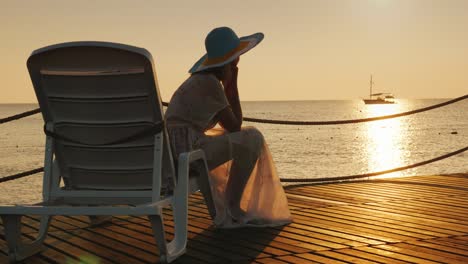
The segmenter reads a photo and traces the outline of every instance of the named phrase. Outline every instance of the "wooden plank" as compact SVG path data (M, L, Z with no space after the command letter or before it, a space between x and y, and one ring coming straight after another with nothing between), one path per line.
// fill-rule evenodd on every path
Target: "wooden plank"
M318 262L314 261L303 258L293 255L286 255L288 256L284 256L278 257L276 258L284 261L288 263L297 264L309 264L316 263ZM334 263L333 260L330 260L326 263Z
M155 247L149 247L147 243L143 243L130 237L120 235L114 232L109 233L105 231L105 228L98 227L96 228L90 228L82 229L84 232L78 236L85 239L91 240L98 245L108 247L112 250L123 254L132 256L140 261L145 262L153 262L158 259L156 253L160 251ZM81 222L71 217L66 220L66 222L61 223L64 224L74 226L80 226ZM150 250L143 250L144 247Z
M396 198L402 199L407 198L412 198L411 194L407 194L406 192L402 192L401 190L392 192L393 186L386 186L382 184L370 183L341 183L338 188L329 185L321 186L322 191L327 191L327 193L339 194L341 195L353 197L358 197L361 199L371 201L379 201L392 200Z
M189 240L186 254L177 259L176 263L347 263L378 262L382 263L433 262L468 263L468 209L468 189L460 186L468 186L468 177L451 177L426 176L409 178L335 184L322 184L287 188L287 194L294 220L290 225L272 228L246 228L231 230L215 229L202 196L198 193L189 196ZM102 263L151 263L158 260L158 250L147 217L115 216L110 224L90 228L87 217L69 217L55 217L51 224L45 250L39 254L27 259L24 263L58 263L77 262L83 257L94 258ZM39 218L24 217L23 238L30 241L37 233ZM174 227L171 209L163 209L167 239L173 239ZM3 228L0 223L0 263L6 261L6 245L2 234Z
M279 242L283 242L285 243L278 246L281 248L287 247L291 245L295 245L299 247L304 244L307 244L306 248L309 250L311 249L316 250L322 250L327 249L326 247L310 244L311 239L301 236L297 236L293 233L287 232L281 232L284 230L290 230L288 226L283 227L285 228L280 228L280 233L278 233L277 229L258 229L258 231L263 231L267 233L266 242L267 243L273 232L276 235ZM215 236L216 240L220 234L224 238L226 237L222 234L223 230L219 230L214 233L209 232L209 230L215 231L213 228L212 221L207 219L194 219L190 222L190 226L199 227L205 230L203 233L210 236ZM257 243L253 243L248 239L252 239L248 233L247 235L247 240L242 237L229 237L230 240L239 241L242 245L257 248L259 247L264 248L265 245L258 244L258 236L256 236L254 240ZM344 246L337 244L331 244L336 247L341 248ZM281 254L285 252L275 250L276 254ZM323 240L314 240L320 243L324 242ZM271 250L268 247L264 249L268 251ZM234 234L238 233L238 231L235 231ZM327 243L325 240L325 245Z
M300 224L296 222L293 223L288 226L291 226L303 229L312 231L326 235L340 237L357 241L364 243L373 244L382 244L386 242L383 240L374 239L374 238L368 236L364 236L360 234L352 234L348 233L343 229L339 230L335 228L332 228L328 227L322 228L319 226L312 226L304 224Z
M4 239L4 235L0 235L0 263L9 263L8 251L6 242ZM35 255L27 259L25 263L23 260L23 264L28 262L41 264L46 263L55 263L55 261L48 259L50 260L45 259L44 257L39 255ZM28 242L33 241L27 237L22 237L23 242Z
M139 256L134 256L127 254L120 244L114 240L106 239L103 242L102 238L89 233L86 229L73 230L71 231L64 228L63 229L59 226L73 226L63 223L57 223L56 228L62 231L64 236L66 233L66 240L54 233L49 233L50 236L78 248L79 248L87 252L77 256L88 255L92 257L96 256L100 259L105 259L111 261L118 259L124 262L131 263L144 263L144 260L139 258ZM37 229L40 223L36 222L37 223L31 223L31 226Z
M426 199L428 198L422 199L413 199L409 201L407 200L402 200L397 202L407 204L412 205L416 203L426 205L427 205L429 202L431 206L441 206L445 210L451 211L456 213L459 210L467 210L468 208L468 201L464 200L456 199L455 200L454 197L447 196L449 197L444 197L444 199L432 198ZM459 197L461 196L456 196Z
M296 241L289 239L283 237L294 237L294 234L290 234L285 232L281 232L281 234L274 234L278 237L277 241L273 241L272 244L276 244L280 239L282 244L278 244L281 249L287 248L293 252L297 253L306 251L311 249L314 250L322 250L327 248L311 244L309 239L308 243L304 243L301 241ZM205 230L213 226L212 222L208 217L205 219L201 219L197 218L191 219L194 221L190 221L191 225L195 225L193 224L196 223L195 227L205 228ZM275 229L263 228L265 229L255 229L255 231L264 230L267 232L264 235L267 233L271 234L272 232L276 233ZM245 239L250 239L250 235L248 235L243 237L247 238ZM279 253L276 248L276 254L284 254L284 252ZM242 240L245 246L245 242L250 243L250 241ZM241 237L237 237L236 240L241 239ZM239 231L235 231L236 235Z
M413 228L418 230L434 232L433 235L439 234L444 236L455 235L460 235L464 233L445 229L435 226L423 225L419 222L411 221L403 218L397 219L392 219L394 218L384 216L380 212L359 210L359 211L346 207L342 207L336 208L336 207L331 210L327 208L319 208L314 211L316 212L325 213L332 212L337 213L348 216L360 218L364 221L379 221L383 223L390 224L396 226L401 226Z
M455 208L453 204L449 205L437 205L436 201L439 199L426 199L423 201L416 200L408 201L395 201L391 202L379 203L379 205L384 206L390 208L396 207L406 211L413 212L425 213L430 215L439 216L444 216L449 217L455 219L459 219L463 221L466 218L462 218L468 213L468 208L456 207ZM443 215L441 211L441 210L443 210Z
M405 207L411 208L415 207L419 207L429 210L435 208L442 208L448 212L453 213L455 216L460 213L468 210L468 205L464 205L460 202L449 201L451 202L445 201L446 197L451 195L450 193L442 198L440 197L429 197L413 199L409 200L387 201L380 203L386 205L400 204Z
M9 262L8 253L7 245L5 240L4 239L4 235L1 235L0 244L0 263L7 263Z
M386 218L368 216L362 212L344 213L337 208L333 210L324 210L316 209L312 211L308 210L305 212L313 214L316 217L323 219L328 219L332 218L337 220L341 219L345 220L352 221L356 224L362 225L363 223L375 226L386 228L394 229L412 233L417 234L425 235L431 237L443 236L452 235L459 235L463 233L457 232L453 232L442 230L430 230L422 229L419 225L411 224L405 224L401 221L397 221L390 219L384 219Z
M352 255L348 255L341 252L331 251L322 251L314 253L325 257L329 257L337 259L344 261L348 263L365 263L363 264L369 263L367 264L373 263L371 264L375 263L375 261L371 261L364 258L358 257Z
M149 236L145 236L145 237L144 241L148 242L148 241L152 243L154 246L154 239L151 232L152 232L149 226L149 222L147 221L141 221L143 220L135 217L133 218L126 219L126 221L130 221L125 224L129 225L127 224L137 223L146 225L149 228L144 231L146 232L140 232L140 238L142 234L149 234ZM170 240L172 237L172 233L170 232L166 234ZM196 254L199 256L203 256L205 261L208 260L203 254ZM133 232L129 229L126 229L131 231L129 232ZM169 229L168 229L168 231L173 231ZM194 252L192 251L188 252L190 253ZM211 257L212 256L208 257L211 258Z
M302 188L291 190L289 190L289 193L308 196L310 197L322 199L324 198L328 200L339 202L348 203L356 203L375 202L379 200L375 199L362 199L362 198L349 195L341 195L333 193L326 192L322 190L316 189L306 188Z
M230 244L233 241L242 241L245 246L244 242L251 243L253 239L255 244L259 245L264 252L275 256L280 255L291 254L291 252L297 252L295 251L303 252L305 249L292 245L287 244L283 241L276 241L272 240L274 236L260 232L260 229L228 229L224 230L220 229L221 230L213 230L210 236L214 235L217 241L217 245L224 249L230 246L228 245L223 245L228 241ZM198 219L200 222L209 220L203 219ZM204 232L208 229L204 229L203 234ZM227 241L224 239L228 239Z
M376 246L376 248L383 249L388 251L395 252L403 254L410 256L410 258L414 259L415 258L423 259L425 263L434 263L443 262L447 261L447 258L441 257L434 254L430 254L425 252L411 249L407 248L402 248L397 245L401 245L399 244L395 244L393 245L382 245Z
M34 255L36 256L32 256L26 260L28 261L26 262L23 261L23 263L27 263L42 264L59 263L49 258L45 258L44 256L38 255ZM5 262L1 262L0 260L0 263L7 263ZM73 261L69 261L70 263Z
M273 258L257 258L259 259L255 259L255 263L273 264L286 264L290 262L288 262Z
M425 254L428 259L442 262L457 263L464 264L468 263L468 257L461 255L447 252L440 250L435 249L437 248L430 248L404 243L399 243L391 246L401 248L401 251L408 252L418 252L422 254Z
M345 183L340 186L339 190L346 190L361 193L373 194L378 195L384 197L389 197L399 199L413 199L416 197L428 196L432 196L440 194L445 195L448 193L446 192L441 192L444 186L439 185L435 186L420 184L417 182L400 181L390 180L374 180L366 182L351 183L347 184ZM449 191L454 191L458 193L460 190L449 189ZM327 187L329 188L333 188L333 185L331 185Z
M320 207L324 207L336 205L345 205L348 203L339 202L322 198L317 198L304 195L296 194L294 194L290 192L289 191L286 195L288 200L288 204L294 204L299 208L294 208L297 209L313 208Z
M401 261L391 258L375 254L357 250L355 249L341 249L335 251L338 252L357 257L369 260L376 262L383 263L404 264L408 263L407 262Z
M304 248L300 246L302 243L282 237L278 232L268 232L273 229L266 228L252 229L223 230L221 229L217 230L212 227L211 220L203 219L195 219L193 224L205 230L211 230L214 232L209 235L223 238L221 239L228 238L229 242L236 241L240 241L245 246L259 247L273 255L281 255L293 253L299 253L309 251L309 247Z
M400 219L402 218L416 222L426 225L433 226L459 232L468 232L468 225L453 223L443 218L436 218L430 217L424 214L413 213L409 213L395 209L391 209L375 205L365 204L360 205L355 205L349 206L350 209L358 211L361 210L365 210L369 212L374 212L377 214L381 214L386 216L384 217L391 217L395 219Z
M386 236L391 235L389 236L397 235L403 239L427 239L435 237L433 233L432 235L426 234L430 232L417 232L408 228L402 227L396 227L392 225L385 225L380 222L376 221L371 221L365 222L361 221L357 221L351 217L343 217L337 214L324 215L313 212L303 212L298 214L298 217L312 221L316 222L327 223L325 222L332 223L343 224L347 225L351 228L357 227L364 228L381 232L387 232Z
M132 218L131 221L136 221L135 224L130 224L121 226L126 229L126 233L133 235L134 238L148 243L152 243L156 247L152 234L151 229L145 227L140 225L141 221ZM214 256L209 253L209 248L204 246L201 250L197 245L193 245L190 242L187 246L187 251L184 256L189 257L198 261L202 261L203 263L210 262L208 263L223 261L218 257ZM168 239L172 239L172 234L167 233ZM189 237L191 235L189 232Z
M115 223L108 225L104 225L94 228L89 228L88 231L95 233L111 238L115 239L123 243L133 246L150 253L155 253L159 251L159 250L154 241L155 240L140 237L141 233L133 232L125 226L129 224L122 221ZM76 222L71 220L70 224L74 224ZM151 236L151 234L148 235Z
M397 206L390 205L384 204L386 205L374 204L367 204L363 205L358 205L359 207L372 209L374 210L386 212L391 213L395 213L399 215L403 215L418 218L425 221L432 221L432 222L436 221L444 226L448 226L453 227L457 230L464 232L468 231L468 221L459 220L446 217L444 215L442 212L437 215L433 215L418 211L419 210L407 210L404 208L400 208Z
M199 259L193 258L194 257L187 255L189 254L184 254L178 258L173 262L174 264L181 263L200 264L204 264L208 262Z
M454 232L459 234L460 232L456 231L458 226L453 226L445 224L443 227L444 222L425 218L423 214L417 217L400 213L397 211L387 211L381 210L380 211L381 207L376 207L373 204L372 207L359 207L356 205L351 206L336 208L337 211L356 212L363 215L373 215L379 218L388 220L393 219L396 221L403 223L417 224L419 226L424 227L437 228L445 232ZM450 226L450 229L446 228Z
M0 263L9 263L9 259L7 251L7 247L6 243L3 239L3 236L2 239L0 241ZM46 259L44 256L36 255L31 257L26 260L28 262L41 264L48 263L54 263L55 261L50 259ZM24 238L25 241L32 241L27 238Z
M466 248L467 243L461 244L454 244L446 243L439 241L432 240L430 241L415 241L411 244L417 245L422 247L426 247L431 249L456 254L463 256L468 256L468 251Z
M328 237L326 239L322 239L326 237L319 234L318 235L310 233L306 235L302 234L297 234L293 228L288 227L283 229L284 231L277 233L278 236L282 236L281 241L285 243L291 243L291 244L308 250L305 251L314 250L312 251L328 250L332 248L345 248L351 246L344 243L337 243L339 240L339 238L335 239ZM348 244L352 244L351 242L347 242ZM296 253L302 253L300 252L293 252Z
M85 249L80 245L78 245L69 240L75 236L66 232L56 232L52 234L49 234L45 240L45 244L47 245L47 249L41 252L40 254L48 259L52 259L60 263L64 263L83 260L81 259L85 258L92 258L96 260L100 263L114 263L112 260L104 257L101 257ZM28 259L27 262L30 263L34 263L33 259Z
M342 261L341 260L330 257L328 257L316 254L317 253L306 253L304 254L300 254L296 255L296 257L300 257L300 259L303 259L311 261L314 263L323 263L328 264L326 263L340 264L347 263ZM302 262L297 262L300 263Z
M461 204L465 207L468 207L468 193L464 194L466 195L449 196L444 198L443 202L450 204L456 203Z
M77 252L75 248L70 252L64 251L63 244L59 245L55 245L54 243L56 240L49 235L46 239L44 244L46 248L40 254L25 260L24 263L36 263L36 259L39 258L42 260L45 259L49 263L64 263L70 260L78 260L78 258L72 253ZM31 232L22 235L22 240L26 243L33 241L36 237L36 235L31 235ZM0 248L6 257L7 252L7 248L6 243L4 240L4 236L0 235ZM32 232L37 233L37 230L24 225L24 229L31 230L35 230ZM62 233L56 231L52 234L62 235ZM85 253L82 251L77 251L81 254ZM0 262L1 263L8 263L6 262ZM31 222L27 222L27 224Z
M190 252L197 251L204 252L205 254L210 256L209 259L203 259L209 262L214 261L223 262L230 261L230 259L237 260L246 258L245 256L241 256L237 255L233 252L228 249L224 250L220 244L215 241L211 240L207 240L205 241L198 239L196 232L193 232L193 230L189 225L189 232L188 236L191 242L187 245ZM149 223L139 223L134 225L129 225L128 228L134 230L141 232L143 234L151 234L152 231ZM169 222L165 224L167 239L172 239L173 229ZM208 246L205 242L209 243Z
M443 176L436 175L432 176L427 176L409 177L405 177L394 179L395 181L408 182L426 183L443 185L456 187L461 186L467 186L466 184L468 181L465 173L465 175L461 177Z
M411 237L406 235L402 235L385 231L380 230L377 228L367 227L363 227L352 225L342 223L334 221L327 221L316 218L310 218L308 220L303 218L303 221L309 221L310 225L317 227L321 229L330 229L349 234L356 235L368 238L392 243L401 241L408 240L416 239L416 237ZM296 221L299 222L299 220Z
M355 249L358 250L386 257L395 259L399 261L409 262L416 263L438 263L436 262L427 260L403 254L397 252L389 251L383 249L372 247L361 247Z

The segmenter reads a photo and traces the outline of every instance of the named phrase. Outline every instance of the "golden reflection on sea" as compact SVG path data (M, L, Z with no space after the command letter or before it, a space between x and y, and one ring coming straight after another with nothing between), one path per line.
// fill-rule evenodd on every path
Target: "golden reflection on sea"
M385 120L370 122L366 123L368 172L375 172L387 170L407 165L403 156L402 148L404 147L405 142L405 138L407 131L402 129L402 118L394 118ZM366 105L366 113L367 117L371 117L394 114L402 111L400 104L376 104L374 105ZM383 175L379 178L384 178L395 177L404 175L405 171L401 171Z

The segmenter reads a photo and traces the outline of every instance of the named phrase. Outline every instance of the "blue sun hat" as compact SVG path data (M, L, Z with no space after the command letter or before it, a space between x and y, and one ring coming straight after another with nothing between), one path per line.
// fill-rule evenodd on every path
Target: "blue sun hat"
M239 38L231 28L227 27L220 27L212 30L207 36L205 40L205 46L207 53L195 63L188 73L194 73L208 69L221 66L227 64L254 47L264 39L264 33L257 33Z

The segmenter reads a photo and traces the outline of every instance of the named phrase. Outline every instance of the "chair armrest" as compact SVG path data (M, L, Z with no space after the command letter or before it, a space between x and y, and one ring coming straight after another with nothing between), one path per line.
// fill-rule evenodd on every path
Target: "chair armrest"
M188 152L184 152L179 155L179 163L189 161L187 162L191 163L194 161L201 159L205 160L204 150L199 149Z

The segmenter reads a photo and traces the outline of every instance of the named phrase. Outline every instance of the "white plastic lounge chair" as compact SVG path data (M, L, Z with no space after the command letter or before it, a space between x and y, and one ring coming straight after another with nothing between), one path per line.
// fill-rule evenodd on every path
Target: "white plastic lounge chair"
M34 51L28 60L28 68L45 123L46 138L43 189L43 202L35 205L0 206L0 211L11 262L18 261L41 251L52 215L64 215L109 216L114 215L148 215L163 262L170 262L185 252L187 240L187 224L188 194L201 188L210 211L214 216L214 209L208 183L208 172L203 152L199 150L179 155L177 174L174 166L167 134L164 124L163 112L152 57L145 49L119 44L103 42L72 42L50 46ZM30 244L22 244L21 239L21 215L42 215L38 239ZM162 207L172 206L175 225L174 239L168 244L165 238ZM190 167L194 163L200 168L198 177L189 178ZM61 188L61 179L65 186Z

